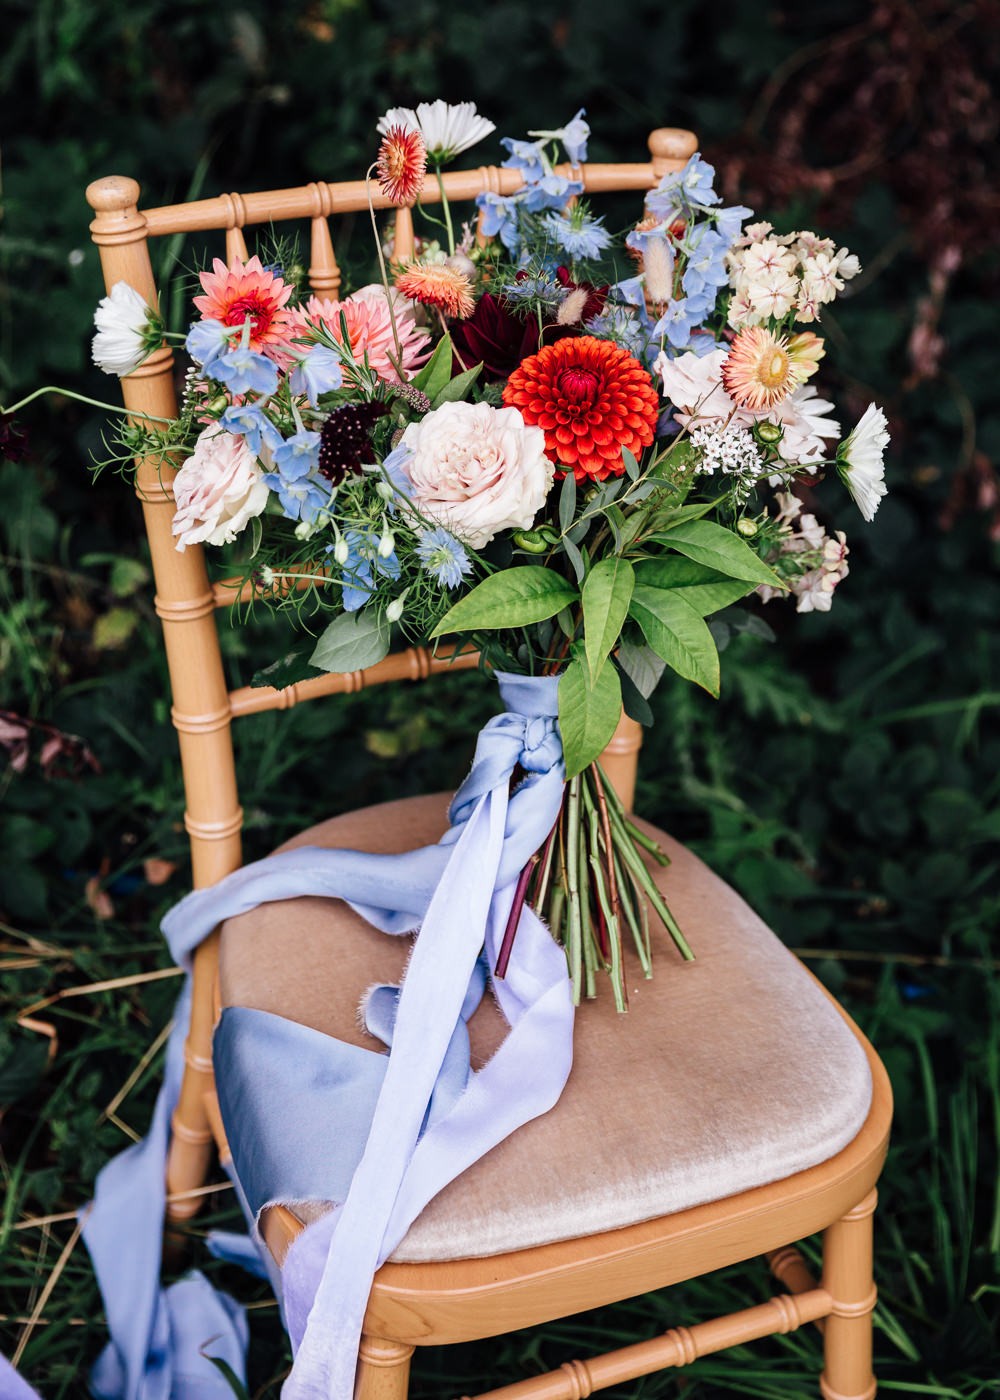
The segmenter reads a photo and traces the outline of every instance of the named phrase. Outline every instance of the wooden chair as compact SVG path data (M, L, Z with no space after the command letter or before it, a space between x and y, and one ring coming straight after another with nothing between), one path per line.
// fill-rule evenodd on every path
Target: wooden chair
M574 1071L558 1107L503 1143L432 1202L374 1282L358 1370L361 1400L404 1400L413 1347L490 1336L636 1295L763 1253L788 1292L738 1313L685 1328L488 1393L491 1399L567 1400L743 1342L815 1322L824 1328L825 1369L819 1384L825 1400L870 1400L876 1389L871 1366L873 1188L885 1154L892 1106L886 1074L873 1051L844 1013L726 885L660 832L674 861L658 876L698 957L684 966L661 945L651 983L635 978L631 1012L618 1019L607 995L579 1010ZM355 994L371 982L399 976L402 941L376 935L338 903L299 900L292 921L287 906L269 905L223 927L210 937L195 956L193 1012L168 1167L174 1221L194 1214L214 1144L227 1152L212 1070L212 1038L218 1003L274 1011L371 1047L354 1023ZM171 534L173 472L149 460L140 463L136 483L148 531L182 761L195 887L212 884L240 865L240 822L231 723L243 715L394 680L426 678L450 665L471 666L414 647L365 672L322 676L282 690L226 688L214 616L247 596L229 583L210 583L201 547L176 552ZM123 279L156 305L149 238L223 229L227 259L246 256L243 228L288 219L311 221L311 287L334 298L341 284L328 219L367 207L364 181L220 197L139 212L136 182L109 176L87 189L107 287ZM320 825L296 841L401 850L436 838L445 827L444 797L392 802ZM574 172L589 192L649 189L696 150L692 133L663 128L650 134L650 161L629 165L585 165ZM137 416L176 414L172 353L164 347L123 381L124 402ZM626 804L631 806L640 736L624 717L603 762ZM470 199L480 190L513 193L520 172L491 167L445 175L450 200ZM265 1239L279 1263L304 1222L286 1208L274 1208L262 1222ZM339 992L326 984L316 947L317 920L336 923ZM823 1279L816 1285L792 1242L823 1229ZM473 1052L484 1058L503 1032L488 1007L473 1020ZM411 211L396 212L397 257L414 248Z

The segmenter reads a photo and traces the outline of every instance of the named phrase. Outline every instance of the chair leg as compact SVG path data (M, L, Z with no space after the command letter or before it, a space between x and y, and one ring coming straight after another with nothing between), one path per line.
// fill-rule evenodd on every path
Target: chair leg
M872 1400L878 1387L872 1369L872 1312L877 1297L873 1277L872 1218L877 1198L874 1189L852 1210L824 1232L823 1286L833 1300L831 1315L827 1318L824 1339L824 1372L819 1382L823 1400Z
M355 1400L407 1400L410 1362L414 1347L370 1336L366 1334L362 1338L359 1355Z

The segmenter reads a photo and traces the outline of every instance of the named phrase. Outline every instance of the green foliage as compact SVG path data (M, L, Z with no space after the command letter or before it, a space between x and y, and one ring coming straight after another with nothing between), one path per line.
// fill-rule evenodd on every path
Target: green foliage
M438 636L452 633L496 630L521 627L548 619L578 600L579 595L570 583L558 574L541 566L527 565L504 570L490 576L453 605L431 635Z

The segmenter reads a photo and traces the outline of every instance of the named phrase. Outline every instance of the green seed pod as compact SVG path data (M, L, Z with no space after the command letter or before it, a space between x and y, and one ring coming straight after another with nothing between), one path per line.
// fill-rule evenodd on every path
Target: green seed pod
M550 544L539 531L527 531L515 530L512 535L513 543L519 548L531 554L538 555L544 553L550 548Z
M753 436L764 445L770 446L779 442L783 436L783 428L780 424L776 424L765 420L755 423L752 429Z
M746 538L753 538L759 533L759 525L752 519L748 517L743 517L737 523L737 531Z
M209 414L220 415L230 406L230 400L226 394L220 394L210 401L206 410Z

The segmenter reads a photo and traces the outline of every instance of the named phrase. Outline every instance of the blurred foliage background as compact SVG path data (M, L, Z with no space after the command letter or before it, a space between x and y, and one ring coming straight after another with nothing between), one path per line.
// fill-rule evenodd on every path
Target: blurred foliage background
M871 527L821 483L809 502L829 526L848 530L852 569L828 616L762 609L778 644L735 629L724 654L721 703L666 682L646 749L639 809L697 848L804 956L874 1037L894 1079L898 1120L880 1224L878 1362L884 1390L968 1398L1000 1392L1000 1202L998 1191L1000 1012L993 931L1000 908L1000 703L997 261L1000 7L996 0L819 0L814 4L637 0L609 15L606 0L515 0L449 8L426 0L251 0L225 7L196 0L6 0L0 71L0 399L9 404L42 382L113 400L117 387L88 364L92 311L102 286L82 190L100 174L135 175L148 205L217 193L358 176L376 153L375 120L391 104L473 99L504 135L560 124L585 105L594 160L642 158L649 129L664 124L693 127L726 192L786 229L812 226L858 252L865 270L822 322L834 350L822 376L850 424L875 399L891 417L890 494ZM131 492L111 473L92 486L88 466L101 451L102 413L56 395L2 425L7 460L0 461L0 739L9 760L0 780L0 959L5 1014L0 1030L0 1167L7 1187L0 1233L0 1344L48 1396L76 1396L101 1339L100 1303L82 1251L70 1251L49 1296L41 1295L101 1163L146 1123L155 1086L155 1059L117 1112L105 1109L170 1015L171 979L67 996L111 977L137 978L168 964L156 919L186 888L183 808L145 549ZM488 687L452 677L418 692L404 688L244 722L238 733L249 855L262 854L295 828L337 809L459 781L493 699ZM745 1271L500 1344L417 1358L414 1395L439 1396L508 1379L580 1352L748 1301ZM817 1341L802 1334L637 1384L631 1396L812 1395ZM222 1269L239 1296L256 1301L251 1394L273 1395L287 1359L273 1304ZM188 270L206 250L172 245L156 249L168 313L181 325ZM275 633L223 632L234 685L275 652ZM346 221L334 236L347 274L367 281L367 231ZM191 1232L228 1216L222 1194Z

